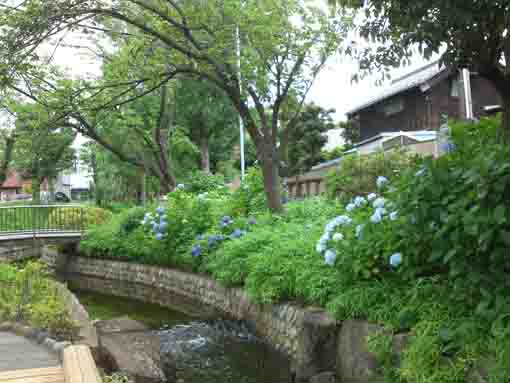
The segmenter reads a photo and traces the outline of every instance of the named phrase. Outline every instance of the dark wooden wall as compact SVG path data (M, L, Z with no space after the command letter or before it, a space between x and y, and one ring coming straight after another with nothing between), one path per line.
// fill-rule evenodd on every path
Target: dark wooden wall
M465 118L465 106L462 81L459 85L459 97L451 97L451 84L456 75L452 75L436 83L427 92L422 92L418 87L411 89L361 111L353 122L359 126L361 141L385 132L428 130L438 130L442 120L442 115L446 115L450 118L456 119ZM480 119L484 114L483 107L489 105L501 105L501 98L495 88L486 80L473 74L471 80L473 108L475 117ZM396 114L388 116L384 111L385 103L399 97L404 99L404 110Z

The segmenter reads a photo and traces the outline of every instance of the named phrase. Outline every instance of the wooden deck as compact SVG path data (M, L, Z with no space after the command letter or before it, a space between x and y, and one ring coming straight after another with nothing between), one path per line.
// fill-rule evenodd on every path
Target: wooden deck
M62 355L62 363L58 360L57 356L52 354L42 346L20 336L6 332L0 332L0 383L100 383L101 379L97 369L89 347L84 345L75 345L65 348Z
M0 373L0 382L3 383L66 383L65 380L64 371L62 367L46 367L48 368L43 368L20 370L13 371Z

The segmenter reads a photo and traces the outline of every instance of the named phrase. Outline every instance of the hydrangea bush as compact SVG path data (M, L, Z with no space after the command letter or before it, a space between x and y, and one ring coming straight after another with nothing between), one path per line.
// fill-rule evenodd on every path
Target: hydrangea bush
M367 197L361 196L354 197L345 207L345 214L337 216L331 220L325 225L323 234L316 245L316 251L324 256L324 262L330 266L337 266L347 272L352 273L355 278L368 280L385 272L398 267L402 262L402 254L398 252L398 243L395 243L393 229L398 218L398 212L395 208L395 204L391 200L391 194L388 190L390 186L390 180L384 176L379 176L375 182L378 189L378 193L370 193Z

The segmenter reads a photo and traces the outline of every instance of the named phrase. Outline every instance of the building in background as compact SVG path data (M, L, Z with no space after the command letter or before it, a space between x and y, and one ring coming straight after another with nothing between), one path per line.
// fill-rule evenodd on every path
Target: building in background
M434 62L422 68L393 81L383 92L361 104L347 113L348 118L359 129L361 142L384 133L403 132L438 131L446 116L453 119L468 120L478 119L492 112L496 112L502 103L501 97L492 84L475 73L471 73L467 70L456 71L444 66L440 67L438 62Z

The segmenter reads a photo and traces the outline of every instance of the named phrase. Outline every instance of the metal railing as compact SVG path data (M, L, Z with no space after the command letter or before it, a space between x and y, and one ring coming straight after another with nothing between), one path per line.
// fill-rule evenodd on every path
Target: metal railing
M84 231L85 227L85 207L77 205L24 205L20 206L12 206L0 207L0 236L19 234L31 234L36 235L40 234L63 233L80 233Z

